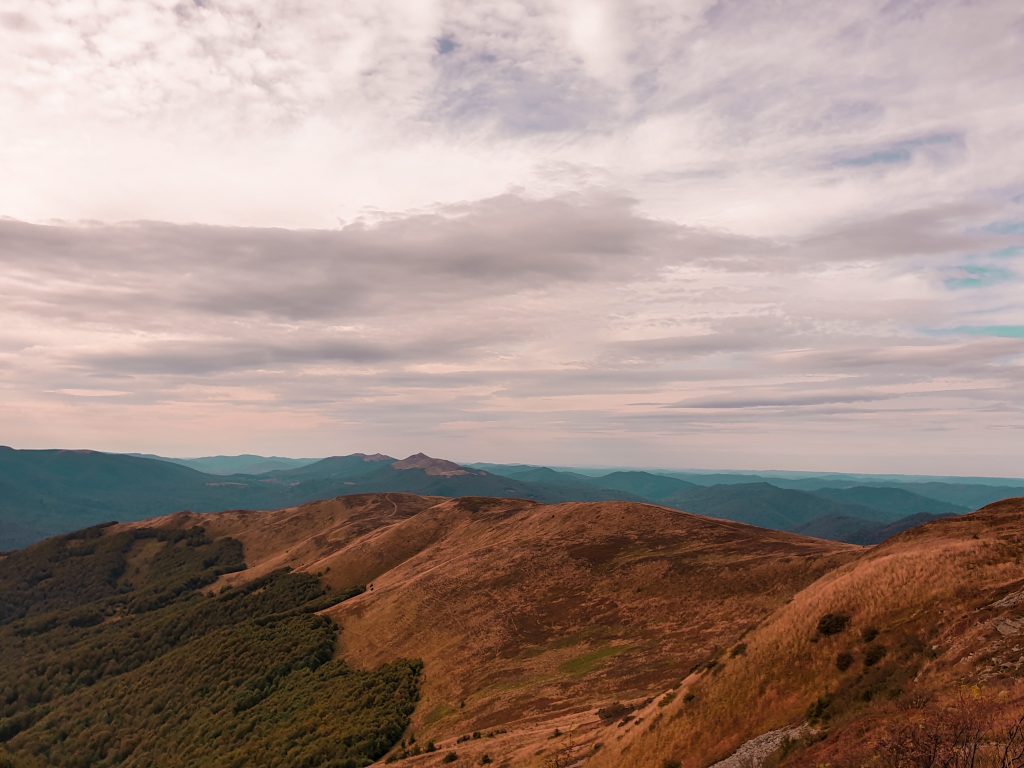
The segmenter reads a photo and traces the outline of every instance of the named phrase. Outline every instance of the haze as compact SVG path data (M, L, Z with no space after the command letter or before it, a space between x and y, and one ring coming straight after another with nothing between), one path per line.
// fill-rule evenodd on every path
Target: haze
M258 4L224 0L95 2L13 0L0 15L0 441L22 448L61 446L185 455L250 452L304 456L377 451L402 456L419 451L466 460L626 466L763 468L1019 476L1024 424L1024 9L1019 2L597 2L313 2Z

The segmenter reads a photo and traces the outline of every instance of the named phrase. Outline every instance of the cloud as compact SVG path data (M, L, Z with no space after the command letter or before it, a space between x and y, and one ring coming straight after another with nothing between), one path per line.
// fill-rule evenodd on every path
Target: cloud
M240 1L114 4L17 0L0 14L0 218L0 416L11 441L144 449L132 435L153 435L151 449L192 453L234 450L435 452L470 458L697 464L775 461L782 451L796 463L858 462L888 469L901 459L956 471L1009 465L1021 405L1021 257L1024 190L1020 59L1024 58L1024 9L1016 2L749 3L730 0L469 3L463 0L315 0L258 6Z

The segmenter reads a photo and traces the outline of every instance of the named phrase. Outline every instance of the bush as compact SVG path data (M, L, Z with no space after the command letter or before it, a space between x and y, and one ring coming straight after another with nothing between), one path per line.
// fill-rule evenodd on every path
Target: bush
M458 757L456 752L449 752L442 758L441 762L444 764L448 764L457 761Z
M875 627L868 627L863 630L862 635L862 639L865 643L869 643L875 640L879 634L879 630Z
M853 656L848 652L840 652L836 658L836 666L839 671L845 671L850 668L853 662Z
M634 708L621 702L617 701L597 710L598 716L603 720L614 720L625 716L631 713Z
M825 613L818 622L817 631L820 636L830 636L842 633L848 627L850 620L849 615L832 613Z
M873 666L883 659L887 652L886 647L876 644L868 647L865 653L864 660L864 664L867 668Z
M828 718L828 710L832 702L832 697L827 694L819 697L808 709L807 714L807 719L813 722Z

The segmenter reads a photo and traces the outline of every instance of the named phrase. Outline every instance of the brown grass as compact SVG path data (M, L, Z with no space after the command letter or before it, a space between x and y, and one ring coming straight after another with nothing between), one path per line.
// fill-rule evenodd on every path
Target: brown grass
M352 662L365 667L404 656L425 660L424 694L411 727L419 740L434 739L439 750L407 764L432 765L453 748L457 736L476 731L506 733L457 745L460 760L475 760L486 753L499 765L541 765L554 754L553 728L576 733L574 749L582 757L595 756L594 744L624 743L671 708L657 704L693 670L725 657L742 637L809 583L858 555L858 548L718 521L642 504L620 503L541 505L525 501L474 499L446 500L389 494L346 498L275 512L232 512L215 515L178 515L162 521L169 526L206 525L214 535L231 535L243 540L249 570L223 578L225 582L245 580L283 565L316 572L337 589L367 582L369 591L329 611L342 628L338 649ZM639 708L623 723L603 723L595 710L617 700Z
M744 741L771 730L803 721L813 704L829 727L829 737L814 749L819 758L829 753L828 744L842 742L845 731L855 732L881 703L911 696L938 695L981 680L994 689L1011 684L1000 676L998 664L982 665L979 660L985 653L996 659L1015 642L993 631L996 614L990 603L1023 582L1024 503L1003 503L966 518L936 523L908 533L827 574L802 591L745 639L747 651L696 683L692 702L675 702L665 711L672 725L644 733L631 742L594 758L593 767L622 765L659 766L667 760L681 760L686 766L705 766L732 753ZM860 633L871 626L882 630L874 642L887 648L886 656L870 669L863 666L865 646ZM852 619L848 630L825 638L817 633L817 624L825 613L847 613ZM856 659L849 671L839 671L834 663L838 652L851 652ZM806 754L790 757L791 765L805 765ZM846 752L860 739L847 739Z

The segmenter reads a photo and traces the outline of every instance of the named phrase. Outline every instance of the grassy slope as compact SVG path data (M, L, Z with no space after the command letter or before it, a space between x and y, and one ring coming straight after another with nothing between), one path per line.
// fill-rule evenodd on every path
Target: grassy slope
M463 732L509 730L507 750L549 750L555 743L546 739L565 718L598 723L594 710L616 699L641 700L662 694L690 670L716 656L812 580L856 555L854 548L687 515L668 509L630 503L542 505L520 501L424 499L399 493L340 499L274 513L227 513L210 517L180 516L163 521L165 525L189 525L202 518L214 532L243 540L251 571L222 578L227 584L282 565L322 572L324 581L338 589L363 581L372 589L328 612L345 630L339 639L345 659L362 667L412 655L424 660L423 698L412 721L415 734L449 744ZM496 741L486 739L459 746L460 754L495 748ZM440 758L418 757L415 766Z
M790 755L788 765L869 765L875 736L916 701L940 701L961 686L979 685L980 695L1011 708L1019 706L1020 654L1012 649L1020 641L997 630L1001 623L1019 616L1024 599L998 601L1024 587L1024 500L1004 501L973 515L940 521L899 536L812 583L745 639L746 652L692 683L690 701L678 700L664 710L662 717L635 737L613 745L587 764L596 768L622 765L659 766L678 759L688 766L705 766L728 755L746 740L776 728L802 722L815 703L827 727L824 741ZM821 616L830 612L850 615L851 627L835 636L822 637L816 629ZM871 645L885 647L886 655L872 667L864 665ZM844 672L836 667L839 653L850 653L853 664ZM877 639L866 643L862 632L878 628Z

